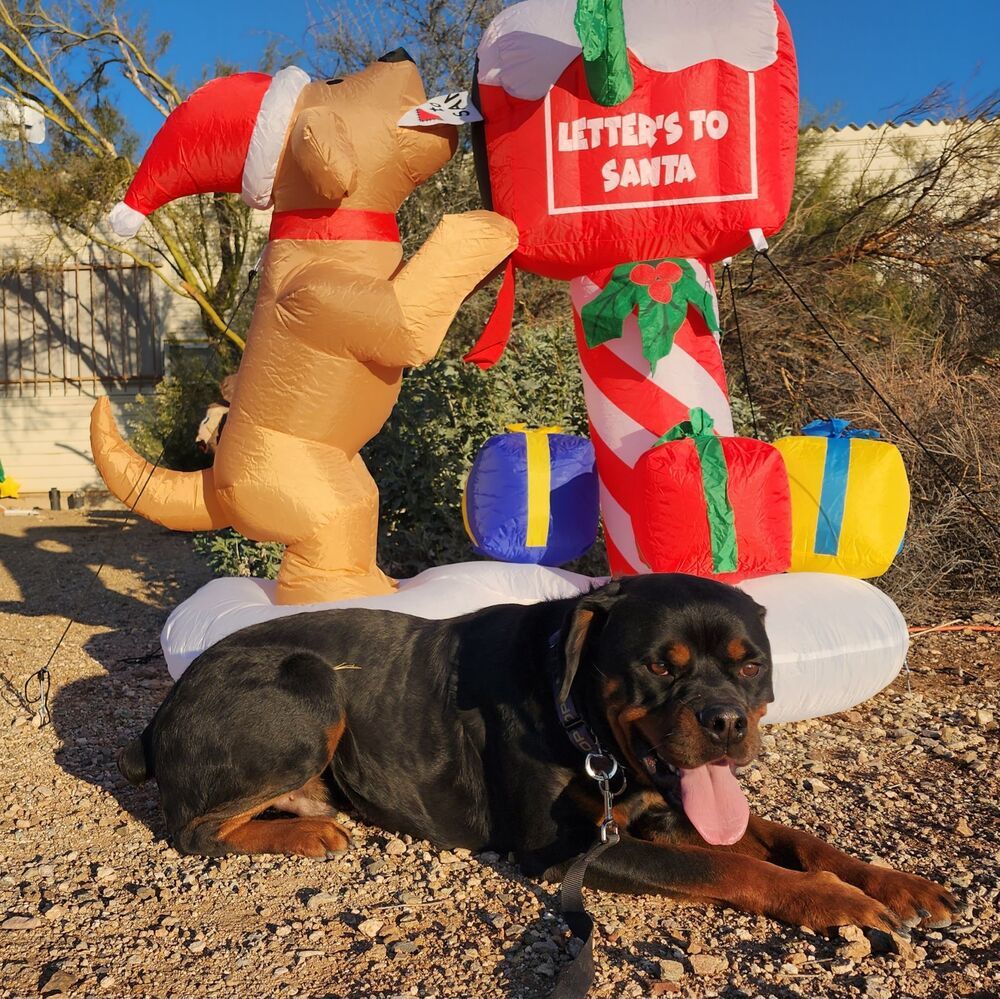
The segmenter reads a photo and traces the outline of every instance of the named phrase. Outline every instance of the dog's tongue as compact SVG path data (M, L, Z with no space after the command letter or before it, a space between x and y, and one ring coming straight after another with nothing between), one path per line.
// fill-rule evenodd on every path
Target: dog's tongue
M682 805L688 818L706 842L716 845L730 845L742 838L748 825L750 813L748 801L730 766L725 763L704 765L696 769L682 769L680 787Z

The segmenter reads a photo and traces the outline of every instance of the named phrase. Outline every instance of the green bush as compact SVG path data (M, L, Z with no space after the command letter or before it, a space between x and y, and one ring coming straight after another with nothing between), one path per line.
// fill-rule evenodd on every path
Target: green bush
M150 395L139 395L126 408L126 422L129 440L133 447L150 461L155 461L162 454L160 461L163 467L183 471L203 469L211 465L212 456L198 450L195 443L197 429L210 403L220 401L219 382L226 373L224 363L213 358L208 364L204 356L181 350L171 352L170 373L156 385Z
M509 423L526 423L530 426L561 426L567 433L588 434L568 298L565 322L516 329L505 359L487 373L456 358L440 358L406 375L398 403L383 431L362 452L381 493L379 559L387 572L407 577L431 565L474 559L462 522L461 489L475 454L490 436L503 432ZM595 574L608 571L600 543L575 568Z
M215 533L197 534L193 541L194 550L202 557L216 575L266 578L273 579L277 574L284 547L276 542L251 542L232 528Z

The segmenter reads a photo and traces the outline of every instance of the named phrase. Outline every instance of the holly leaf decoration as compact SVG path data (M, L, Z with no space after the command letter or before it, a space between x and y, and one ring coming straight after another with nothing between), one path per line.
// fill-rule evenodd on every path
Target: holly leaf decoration
M623 335L623 323L629 315L635 313L642 338L643 354L654 372L658 361L669 354L677 332L687 316L689 308L694 308L702 317L709 329L716 333L719 329L714 299L710 291L698 281L693 266L686 260L675 257L646 262L622 264L614 269L608 282L598 295L581 309L581 319L587 344L592 348Z

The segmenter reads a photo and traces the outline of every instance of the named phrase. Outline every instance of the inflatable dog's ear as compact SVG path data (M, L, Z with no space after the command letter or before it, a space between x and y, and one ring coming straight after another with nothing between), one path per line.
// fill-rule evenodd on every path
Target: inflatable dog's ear
M331 201L338 201L350 193L355 187L359 165L345 123L331 108L319 106L307 108L298 115L292 130L290 140L290 152L318 194Z

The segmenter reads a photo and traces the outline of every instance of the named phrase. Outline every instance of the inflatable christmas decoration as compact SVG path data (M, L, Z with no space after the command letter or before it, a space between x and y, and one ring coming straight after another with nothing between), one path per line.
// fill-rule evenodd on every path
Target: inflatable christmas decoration
M528 429L523 425L511 425L508 433L490 438L476 455L465 486L462 503L465 526L476 554L502 561L557 566L581 557L596 541L599 520L597 485L593 449L588 440L559 432L559 428Z
M283 604L392 592L394 584L376 565L378 491L358 452L382 427L397 400L403 369L432 359L464 298L511 252L517 240L513 224L496 214L482 211L446 216L416 255L403 266L395 213L408 193L448 162L457 142L455 126L404 127L399 118L427 99L415 65L400 49L360 72L341 80L311 82L294 67L274 75L242 74L206 84L168 117L111 222L122 235L135 232L146 215L169 200L196 192L239 191L250 205L274 208L258 298L226 426L212 469L193 474L154 469L121 440L105 398L94 408L91 437L95 461L110 490L144 517L178 530L205 530L233 526L250 538L286 544L275 597Z
M636 545L636 529L650 514L636 501L635 462L661 436L697 406L708 411L721 435L733 433L719 343L712 264L779 230L787 214L793 184L798 114L795 58L787 22L773 0L621 0L576 6L573 0L526 0L501 12L488 27L478 50L477 87L482 110L487 202L517 223L521 240L510 262L500 307L468 359L486 368L498 359L508 336L514 267L569 280L589 417L601 486L601 503L611 566L615 572L649 571Z
M690 419L669 430L639 461L636 471L637 501L648 513L638 524L638 549L644 563L656 572L683 572L733 582L788 570L791 545L791 518L788 480L781 454L771 445L755 439L717 436L710 416L702 409L693 410Z
M0 498L18 498L20 487L20 483L5 474L2 463L0 463Z
M802 428L802 436L781 439L774 444L784 458L791 489L792 529L791 570L833 572L869 579L885 573L902 546L909 511L910 491L902 456L894 445L879 439L877 431L851 427L845 419L814 420Z

